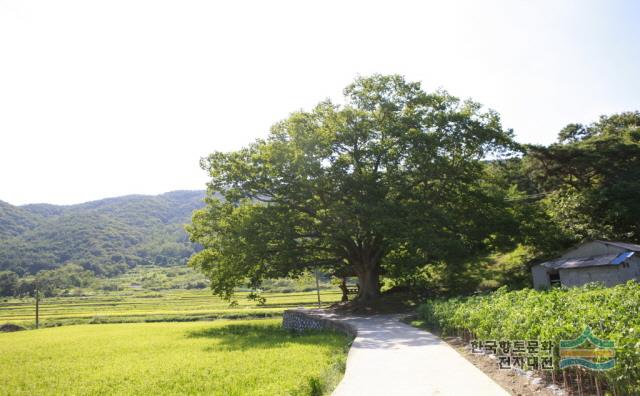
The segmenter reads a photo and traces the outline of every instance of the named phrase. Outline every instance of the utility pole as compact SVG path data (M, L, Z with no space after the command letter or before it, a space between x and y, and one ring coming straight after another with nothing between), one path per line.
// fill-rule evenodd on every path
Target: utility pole
M317 293L318 307L319 308L321 308L320 289L319 286L319 278L318 269L316 266L315 271L315 276Z
M35 324L37 330L39 327L39 311L40 293L37 285L36 283L35 294L36 303L35 316Z

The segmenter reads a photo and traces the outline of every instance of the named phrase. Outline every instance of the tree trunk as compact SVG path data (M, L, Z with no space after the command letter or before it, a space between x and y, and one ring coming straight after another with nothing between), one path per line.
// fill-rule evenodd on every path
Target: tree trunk
M359 287L359 293L357 298L359 302L369 302L377 299L380 295L379 272L377 264L373 264L371 265L363 266L363 268L357 272Z
M347 254L346 260L348 261L358 278L359 291L356 300L357 303L368 303L378 299L380 295L380 283L379 279L380 271L380 264L385 252L382 238L374 236L367 240L349 241L345 247Z
M346 284L346 279L347 278L343 277L340 284L339 288L341 289L342 293L342 297L341 301L344 302L348 302L348 288Z

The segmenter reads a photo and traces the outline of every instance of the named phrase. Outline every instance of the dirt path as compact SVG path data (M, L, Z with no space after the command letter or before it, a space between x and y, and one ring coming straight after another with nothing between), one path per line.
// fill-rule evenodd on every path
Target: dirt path
M430 333L399 322L396 315L381 315L370 317L341 317L323 314L333 320L345 321L357 328L358 334L349 352L345 376L334 392L334 396L385 395L489 395L493 396L510 395L506 391L447 344L438 337Z

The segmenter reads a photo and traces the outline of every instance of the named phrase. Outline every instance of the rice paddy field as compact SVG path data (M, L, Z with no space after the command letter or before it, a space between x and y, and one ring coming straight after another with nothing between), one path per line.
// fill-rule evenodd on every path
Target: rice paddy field
M266 303L262 304L245 298L247 293L237 293L237 305L232 306L229 302L212 295L208 289L191 290L172 289L163 291L133 290L99 293L86 296L44 298L40 304L40 322L42 326L52 326L87 323L107 323L204 320L227 318L248 318L278 316L287 308L317 306L316 292L281 293L265 293ZM35 321L35 303L33 298L0 300L0 323L12 323L32 328ZM322 290L321 295L322 304L327 305L339 301L341 295L338 290Z
M349 340L343 335L330 332L295 334L282 329L280 315L287 308L317 306L316 292L278 293L263 293L267 301L263 304L247 299L247 293L238 293L235 305L212 295L209 290L168 289L158 291L129 288L123 291L95 292L81 296L44 298L40 304L40 329L9 333L0 333L0 395L137 395L141 394L184 395L318 395L327 393L341 379ZM33 329L35 322L35 303L33 298L0 300L0 324L11 323ZM339 300L341 295L338 291L322 290L321 297L324 307Z
M227 395L317 395L327 393L339 380L343 370L348 340L344 335L328 332L312 332L298 335L282 329L278 318L254 320L228 320L184 322L132 323L63 326L11 333L0 333L0 395L158 395L190 394ZM152 307L145 307L141 310L148 313ZM171 311L177 307L163 309Z

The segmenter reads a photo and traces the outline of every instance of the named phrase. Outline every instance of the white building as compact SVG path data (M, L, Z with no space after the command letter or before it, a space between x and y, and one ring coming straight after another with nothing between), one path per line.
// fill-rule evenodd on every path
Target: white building
M640 245L621 242L593 241L579 245L557 259L539 264L532 267L533 284L536 289L547 288L554 284L559 284L565 286L579 286L591 282L600 282L607 286L611 286L626 282L631 279L640 280Z

